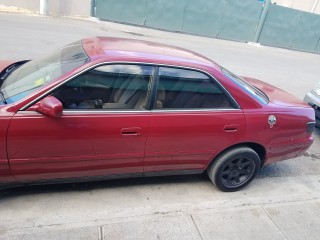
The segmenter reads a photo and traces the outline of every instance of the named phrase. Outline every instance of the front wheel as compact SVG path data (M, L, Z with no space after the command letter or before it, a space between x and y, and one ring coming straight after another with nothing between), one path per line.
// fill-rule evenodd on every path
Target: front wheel
M223 191L228 192L236 191L241 189L247 185L253 180L257 173L260 167L261 162L258 154L252 149L248 147L240 147L238 148L230 149L214 160L207 170L208 175L211 180L219 189Z

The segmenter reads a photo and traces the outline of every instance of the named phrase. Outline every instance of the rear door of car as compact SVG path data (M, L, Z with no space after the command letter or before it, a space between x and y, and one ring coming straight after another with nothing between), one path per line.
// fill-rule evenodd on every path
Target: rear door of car
M150 110L146 109L150 89L149 89L154 73L154 67L142 65L136 65L115 64L99 66L78 76L53 90L50 94L60 100L63 104L63 114L61 118L54 118L32 111L19 111L12 119L8 130L7 141L8 157L13 174L20 181L45 180L72 178L103 177L111 175L130 174L142 174L145 145L150 118Z
M187 69L168 67L159 67L159 73L156 83L157 91L150 120L149 132L146 147L144 169L146 175L161 171L167 172L203 170L218 151L239 141L243 135L245 130L245 120L243 112L237 104L224 88L214 79L203 72Z

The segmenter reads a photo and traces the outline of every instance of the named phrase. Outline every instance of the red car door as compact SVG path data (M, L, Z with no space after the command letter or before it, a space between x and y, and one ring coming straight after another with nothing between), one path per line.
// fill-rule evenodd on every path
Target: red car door
M192 170L203 170L212 158L218 151L239 141L243 135L245 130L245 119L242 111L223 88L213 79L207 75L197 71L174 68L160 67L159 74L158 87L155 108L152 112L150 120L149 132L146 147L144 170L146 174L161 171Z
M132 173L141 174L143 170L143 162L145 146L151 112L145 109L150 76L152 71L151 67L143 66L109 65L99 67L89 71L73 79L55 90L51 94L63 103L64 110L61 118L54 118L32 111L19 111L12 119L8 130L7 141L8 157L11 169L16 178L21 181L90 177L95 176L103 176Z
M8 156L11 168L15 177L19 180L29 180L79 177L102 176L114 174L131 173L141 173L144 154L144 147L149 119L149 113L112 113L106 112L97 114L91 113L75 113L65 112L63 116L57 119L26 111L26 112L17 113L13 118L9 128L7 141L8 143Z

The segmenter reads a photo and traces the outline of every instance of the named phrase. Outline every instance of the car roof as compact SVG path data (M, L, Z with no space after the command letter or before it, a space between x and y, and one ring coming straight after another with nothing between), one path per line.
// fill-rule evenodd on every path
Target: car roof
M147 62L162 64L173 64L183 66L208 66L216 68L220 68L218 64L211 60L199 54L182 48L148 41L121 38L107 37L95 37L93 38L87 38L82 40L82 45L85 51L92 61L98 60L103 61L114 61Z

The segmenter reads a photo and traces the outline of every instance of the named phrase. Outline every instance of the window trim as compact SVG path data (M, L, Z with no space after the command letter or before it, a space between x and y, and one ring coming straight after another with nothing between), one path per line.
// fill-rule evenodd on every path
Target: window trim
M237 102L234 98L224 86L213 76L209 73L203 70L191 67L187 67L183 66L166 64L160 64L144 62L134 62L116 61L111 62L104 62L98 63L87 68L66 79L48 91L45 92L19 109L19 111L26 111L30 107L38 102L42 99L49 95L53 92L58 88L63 85L82 74L95 68L105 65L113 65L117 64L128 65L142 65L151 66L156 68L152 81L151 86L151 91L147 90L150 94L147 99L147 109L140 111L134 109L116 110L99 110L99 111L80 109L82 110L73 110L67 109L62 111L72 112L75 113L82 112L91 113L105 113L103 112L114 113L134 112L161 111L168 111L172 112L187 111L211 111L230 110L232 111L241 109L240 105ZM155 101L157 94L157 86L159 79L159 67L165 67L174 68L197 71L206 75L213 81L217 84L226 95L230 101L233 108L227 109L212 108L192 109L154 109ZM154 100L153 107L150 103Z

